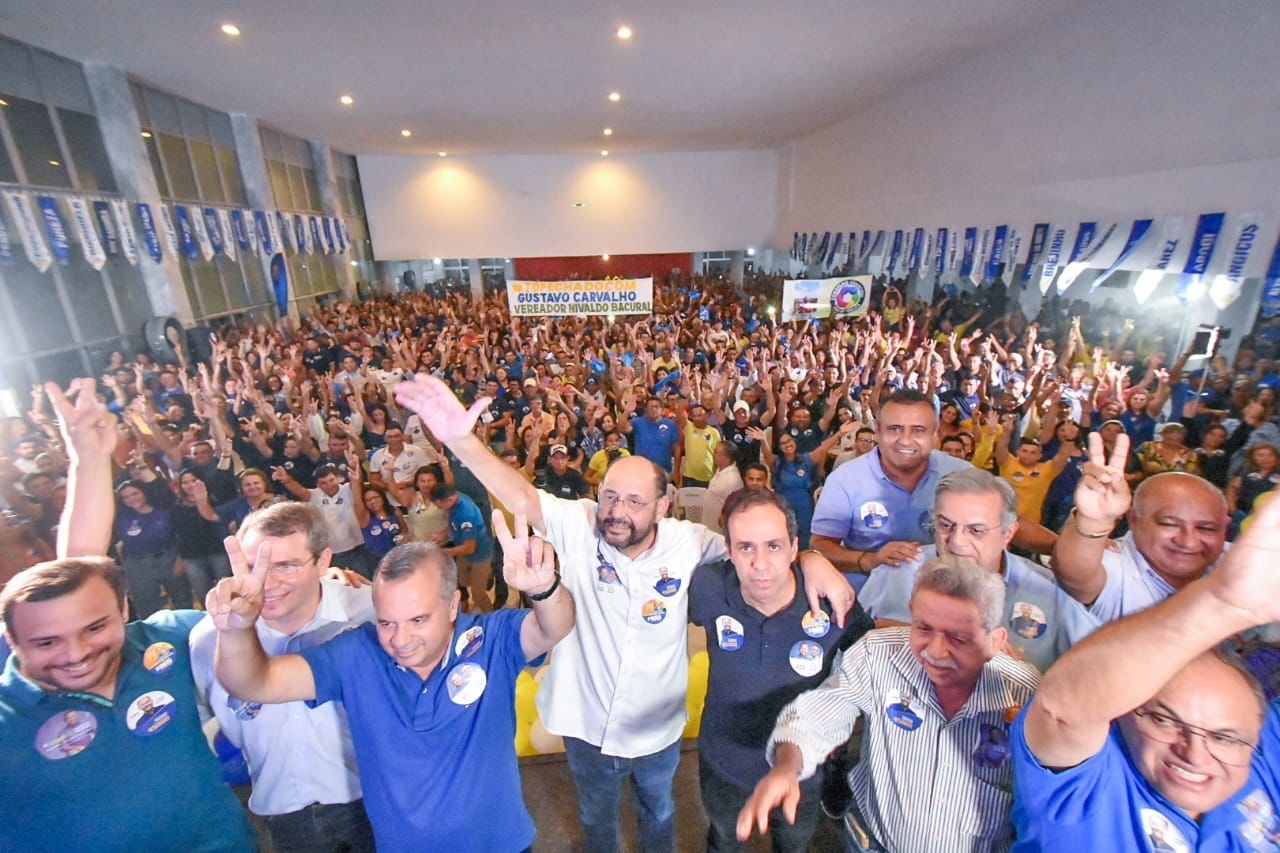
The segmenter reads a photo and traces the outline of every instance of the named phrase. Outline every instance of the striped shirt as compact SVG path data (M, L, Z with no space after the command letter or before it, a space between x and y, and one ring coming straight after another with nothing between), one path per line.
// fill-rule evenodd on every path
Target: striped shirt
M1012 845L1012 776L1008 730L1017 710L1031 698L1040 678L1033 668L1001 653L985 664L973 693L960 711L948 720L937 703L931 682L908 645L910 628L890 628L869 632L845 653L829 678L819 687L800 695L782 710L765 751L771 764L777 744L786 741L800 748L803 758L802 780L811 776L828 754L847 740L859 715L866 715L861 761L850 774L849 783L867 828L890 853L954 853L958 851L1006 851Z

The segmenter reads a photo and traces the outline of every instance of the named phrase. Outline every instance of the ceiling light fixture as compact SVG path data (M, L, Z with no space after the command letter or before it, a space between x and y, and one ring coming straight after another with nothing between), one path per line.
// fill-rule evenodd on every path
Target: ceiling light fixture
M626 41L631 39L633 35L632 27L624 24L619 26L616 32L616 35L618 39Z
M407 138L412 136L411 130L407 129L402 129L400 132L401 136Z
M616 91L611 91L608 96L608 100L615 103L619 102L621 99L621 94Z
M344 94L339 97L340 103L345 106L350 106L354 104L354 98L348 94Z
M600 156L602 157L606 157L610 154L608 150L601 150L600 152Z
M143 138L152 138L152 133L145 130L140 133Z
M228 22L221 25L221 30L226 36L237 37L241 35L241 30L236 24Z
M609 136L613 135L613 128L606 127L603 131L603 136Z
M609 261L610 257L609 254L603 254L601 257L603 261Z
M445 151L440 151L438 152L437 152L439 157L443 158L448 156L447 152Z
M52 159L47 162L51 166L57 167L62 165L57 159Z
M571 206L575 208L581 208L585 207L585 203L583 202L574 202Z
M8 100L0 99L0 106L8 106L9 104Z
M432 262L436 265L442 265L442 259L438 257L434 257Z

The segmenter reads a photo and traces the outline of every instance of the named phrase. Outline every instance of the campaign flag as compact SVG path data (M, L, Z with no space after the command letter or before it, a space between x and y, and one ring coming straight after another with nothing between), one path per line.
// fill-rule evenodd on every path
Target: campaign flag
M1263 253L1254 251L1262 236L1264 226L1263 215L1256 213L1246 213L1234 218L1232 233L1236 235L1233 242L1229 243L1231 250L1229 255L1222 256L1222 260L1212 265L1211 270L1217 273L1212 279L1209 289L1209 295L1217 308L1224 309L1236 301L1246 278L1258 275L1261 270L1255 268Z
M240 252L248 252L250 249L251 241L246 228L244 213L241 209L233 209L230 213L231 225Z
M965 278L969 277L973 270L974 264L974 257L978 235L978 229L975 227L965 227L964 232L963 253L959 273L961 278Z
M1040 256L1044 250L1050 226L1049 223L1036 223L1033 228L1028 253L1021 275L1021 280L1025 283L1031 281L1033 268L1039 261Z
M140 250L137 236L127 202L123 199L112 199L110 203L119 236L121 249L127 261L132 265L137 266Z
M144 243L150 256L155 263L160 263L162 259L162 249L160 240L150 207L147 203L137 202L136 209L142 228Z
M205 224L205 219L197 207L189 211L190 228L193 234L201 256L207 261L211 261L215 254L213 243Z
M1084 270L1096 265L1095 261L1117 232L1118 223L1113 223L1100 233L1095 229L1088 242L1078 253L1073 252L1073 257L1065 267L1057 285L1057 291L1060 295L1066 292Z
M67 264L70 258L69 241L69 236L56 200L52 195L38 195L36 199L44 225L44 229L49 241L49 247L54 259L61 265Z
M72 221L86 261L94 270L99 270L105 265L106 257L98 232L93 220L93 216L89 202L84 197L72 196L67 199L71 211Z
M1159 245L1151 267L1141 272L1134 286L1135 301L1139 304L1144 304L1151 295L1167 271L1177 266L1178 255L1186 254L1186 243L1183 231L1185 222L1182 216L1174 216L1164 221Z
M1263 316L1272 317L1280 312L1280 238L1278 238L1271 254L1271 258L1265 274L1261 306Z
M330 217L322 217L322 229L328 254L333 254L336 250L332 222Z
M1120 252L1114 260L1095 278L1090 287L1091 292L1097 289L1103 282L1114 274L1126 260L1130 258L1148 236L1153 233L1152 227L1153 219L1138 219L1133 222L1126 240Z
M92 204L93 216L100 238L102 247L107 257L112 258L118 257L120 253L120 244L110 205L106 200L95 200Z
M1001 225L994 228L989 258L987 265L986 277L987 281L993 281L1000 276L1008 234L1009 226Z
M1046 294L1059 270L1068 232L1065 226L1055 225L1049 230L1047 247L1044 254L1044 260L1041 272L1039 286L1041 294Z
M261 240L261 245L262 251L265 255L270 256L275 245L272 239L272 232L267 219L268 213L263 211L254 211L253 216L256 226L257 233Z
M271 256L269 264L269 273L277 305L281 316L286 315L288 310L288 271L283 252L278 252Z
M4 214L0 210L0 262L8 263L12 261L14 257L13 247L12 243L13 237Z
M22 245L29 262L42 273L48 270L52 263L52 257L42 229L33 214L27 193L16 190L3 190L3 196L13 230Z
M184 205L178 204L175 209L178 224L180 232L183 252L189 259L193 260L199 256L200 252L192 223L193 217Z
M238 236L233 230L233 225L231 221L231 212L224 208L218 208L216 212L220 232L223 236L222 252L232 260L237 260L237 250Z
M1200 282L1212 258L1225 221L1225 212L1202 214L1199 218L1190 244L1188 257L1175 291L1177 297L1184 305L1194 300L1203 293Z
M210 259L223 251L226 239L230 239L222 231L216 209L207 206L203 210L203 225L213 253L206 259Z

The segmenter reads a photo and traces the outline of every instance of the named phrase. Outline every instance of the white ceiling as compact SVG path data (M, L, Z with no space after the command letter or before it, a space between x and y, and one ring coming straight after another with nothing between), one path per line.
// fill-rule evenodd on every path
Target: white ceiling
M203 0L6 0L0 7L0 32L75 59L106 61L153 85L222 110L247 113L298 136L322 139L349 153L550 153L767 148L825 126L912 80L928 77L1038 25L1085 0L803 0L649 0L585 2L570 0L367 0ZM630 44L615 40L614 30L625 21L636 31ZM235 21L244 34L232 40L218 30L222 22ZM356 97L354 108L338 105L343 92ZM624 96L616 106L605 99L614 88ZM608 125L616 131L606 142L601 130Z

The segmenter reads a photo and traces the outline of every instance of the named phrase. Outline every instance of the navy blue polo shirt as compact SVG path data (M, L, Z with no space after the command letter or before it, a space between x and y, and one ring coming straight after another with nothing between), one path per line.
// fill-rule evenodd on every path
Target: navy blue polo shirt
M314 704L340 700L345 708L359 765L365 804L379 851L463 850L520 851L532 846L535 828L524 804L515 749L515 683L526 662L520 642L520 628L530 610L503 610L483 615L459 615L444 660L425 682L415 673L399 666L379 645L375 623L367 623L301 653L311 668L317 691Z
M632 416L630 421L632 428L634 454L648 458L670 474L674 458L674 450L681 438L675 423L672 419L664 417L655 423L644 415Z
M464 558L470 562L485 563L492 557L493 537L489 531L488 525L476 503L465 494L458 492L457 501L448 513L450 529L450 538L453 545L459 545L465 542L474 540L476 544L475 550Z
M44 690L19 672L16 656L7 659L0 683L0 851L125 850L254 851L254 838L238 801L225 782L202 729L189 660L188 633L205 615L194 610L166 611L127 625L114 701L89 693Z
M819 685L830 674L836 651L846 649L875 624L858 603L848 614L843 630L836 625L825 600L822 604L826 622L811 619L802 574L793 566L797 592L789 606L767 618L744 600L735 568L727 559L716 565L699 567L692 577L689 594L690 621L707 629L707 644L710 661L708 688L699 737L699 755L720 776L749 792L770 769L764 750L780 711L798 695Z

